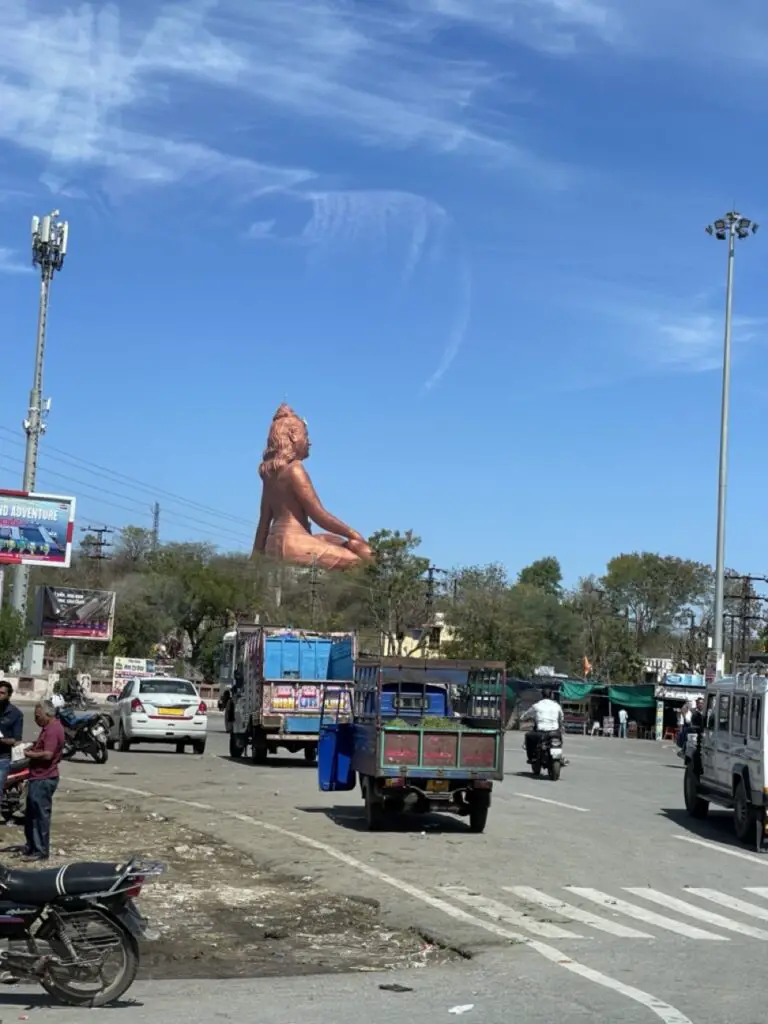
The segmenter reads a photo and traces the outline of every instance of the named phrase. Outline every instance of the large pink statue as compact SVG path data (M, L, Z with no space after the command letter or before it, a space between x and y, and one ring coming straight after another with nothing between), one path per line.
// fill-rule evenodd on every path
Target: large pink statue
M259 471L263 484L260 517L252 552L301 566L315 565L327 569L349 569L372 560L372 552L364 537L325 510L302 463L309 455L311 447L306 423L286 404L282 404L274 415ZM309 521L329 532L313 535Z

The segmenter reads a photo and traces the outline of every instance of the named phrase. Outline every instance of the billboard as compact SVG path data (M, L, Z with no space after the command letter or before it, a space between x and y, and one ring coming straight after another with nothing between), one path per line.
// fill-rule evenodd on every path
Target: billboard
M116 595L112 591L89 590L48 586L39 586L36 591L35 606L35 619L36 635L43 638L54 638L70 640L91 640L108 641L112 640Z
M0 490L0 566L24 564L66 568L70 565L75 515L75 498L11 490Z
M121 657L115 657L113 667L113 689L122 689L126 682L132 679L150 678L155 676L156 672L155 660Z

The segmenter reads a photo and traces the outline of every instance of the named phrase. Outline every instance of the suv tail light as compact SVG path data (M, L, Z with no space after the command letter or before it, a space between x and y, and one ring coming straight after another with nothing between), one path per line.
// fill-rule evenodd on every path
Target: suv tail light
M196 712L201 715L206 715L208 710L206 702L201 701Z
M134 698L131 703L130 707L132 713L143 713L145 709L144 708L142 702L138 698Z

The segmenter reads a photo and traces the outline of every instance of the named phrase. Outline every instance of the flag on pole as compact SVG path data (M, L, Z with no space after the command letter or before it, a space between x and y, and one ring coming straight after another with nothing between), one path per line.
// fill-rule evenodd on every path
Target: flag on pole
M585 655L583 658L583 668L585 677L592 673L592 665L587 656Z

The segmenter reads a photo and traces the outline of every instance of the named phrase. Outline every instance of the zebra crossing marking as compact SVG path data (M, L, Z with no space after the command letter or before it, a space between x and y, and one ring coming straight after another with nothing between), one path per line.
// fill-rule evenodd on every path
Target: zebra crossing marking
M652 888L624 888L633 895L661 905L675 912L712 925L722 929L762 940L768 940L768 932L755 926L741 923L719 914L694 905L676 897L672 897L653 889Z
M655 912L609 895L594 888L566 886L566 890L598 904L610 910L615 911L686 937L703 941L728 941L725 937L713 934L691 925L674 919L665 917Z
M503 903L474 893L464 887L456 886L444 886L440 890L461 902L495 919L518 927L545 938L582 938L584 937L552 923L539 921L509 907Z
M608 919L550 896L532 887L524 886L503 886L502 888L523 900L540 906L549 911L557 913L561 916L577 922L589 925L594 928L622 938L636 938L651 939L653 936L618 922Z

